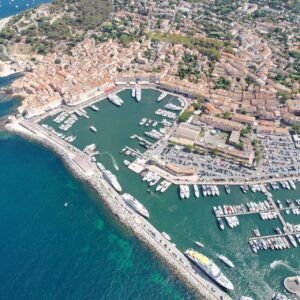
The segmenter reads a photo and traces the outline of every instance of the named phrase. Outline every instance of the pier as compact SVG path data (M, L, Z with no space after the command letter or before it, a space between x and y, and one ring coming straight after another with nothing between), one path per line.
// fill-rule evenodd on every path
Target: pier
M284 286L287 291L300 297L300 276L295 276L293 277L288 277L284 279Z

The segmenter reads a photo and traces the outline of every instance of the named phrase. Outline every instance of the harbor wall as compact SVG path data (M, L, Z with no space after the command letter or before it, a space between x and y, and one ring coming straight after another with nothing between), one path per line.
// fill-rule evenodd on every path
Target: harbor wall
M214 300L219 299L228 300L232 299L227 294L222 292L219 288L212 284L206 286L199 279L193 267L189 266L190 270L186 268L181 264L161 245L153 238L149 232L160 234L149 222L142 218L142 227L140 221L138 224L135 218L136 214L117 204L116 198L121 196L111 189L106 182L95 176L87 176L81 171L78 168L74 162L63 149L57 146L52 142L50 140L34 134L28 130L21 130L12 123L7 123L5 126L5 130L9 132L20 136L32 142L40 144L56 153L62 160L65 166L71 171L74 176L90 187L95 190L98 196L109 210L117 219L124 226L138 237L158 258L162 260L177 277L194 292L197 298L202 299ZM170 243L166 240L166 244Z

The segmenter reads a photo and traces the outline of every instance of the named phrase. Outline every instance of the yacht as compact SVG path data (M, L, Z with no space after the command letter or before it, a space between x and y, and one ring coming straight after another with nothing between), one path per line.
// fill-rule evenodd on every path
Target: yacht
M89 106L92 110L96 111L99 111L99 108L95 105L91 105Z
M162 231L162 235L169 241L171 240L171 238L167 233L163 232Z
M112 95L108 95L108 97L109 101L116 105L117 106L121 106L123 104L123 100L118 96L115 94L110 94Z
M97 129L93 126L91 126L90 129L92 131L95 133L97 132Z
M199 198L200 195L198 186L195 184L193 185L195 197L198 198Z
M184 185L184 190L185 198L187 198L187 200L190 196L190 190L188 185Z
M198 247L203 248L204 246L201 242L197 241L194 241L194 242Z
M167 94L168 93L164 92L162 93L161 93L157 100L157 102L159 102L163 100L167 95Z
M164 106L164 107L169 110L176 111L181 111L182 109L183 108L172 103L169 103Z
M162 188L161 191L161 193L165 192L172 184L171 182L167 181L166 182Z
M221 218L217 218L218 224L220 229L223 230L225 229L225 226L223 220Z
M132 98L135 98L136 96L136 89L134 88L132 88L132 90L131 94Z
M180 184L179 189L180 198L183 199L185 198L185 192L184 187L185 186L181 185Z
M230 267L233 268L235 267L233 263L226 257L222 255L220 255L218 256L219 260L220 260L225 264Z
M185 253L186 256L200 269L214 281L220 286L228 290L234 290L234 286L233 285L229 280L222 272L218 266L211 260L207 257L200 253L192 249L188 249Z
M147 121L147 119L146 118L142 118L142 119L139 123L140 126L144 125Z
M99 169L103 174L104 179L118 192L122 192L122 188L117 179L117 177L104 167L101 163L97 162L97 165Z
M230 186L229 185L225 185L225 190L227 194L230 194L231 190L230 191Z
M136 87L135 92L136 90L136 94L135 97L136 95L136 99L139 103L141 99L141 88L140 87Z
M125 159L123 162L125 166L128 166L131 162L130 161Z
M145 207L136 199L131 195L127 193L124 193L122 196L123 200L131 207L141 215L145 217L145 218L149 218L149 213Z

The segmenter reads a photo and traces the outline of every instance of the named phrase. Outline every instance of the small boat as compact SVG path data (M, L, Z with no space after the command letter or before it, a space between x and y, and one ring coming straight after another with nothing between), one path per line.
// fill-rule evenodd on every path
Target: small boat
M185 198L185 194L184 187L185 186L181 185L179 187L179 194L181 199L184 199Z
M225 190L227 194L230 194L231 190L230 191L230 186L229 185L225 185Z
M236 267L235 266L228 258L222 255L219 255L218 257L223 263L232 268Z
M162 231L162 235L169 241L171 240L171 238L167 233L163 232Z
M225 226L223 220L221 218L217 218L218 224L220 229L223 230L225 229Z
M200 195L198 186L195 184L193 185L195 197L198 198L199 198Z
M68 203L66 201L64 204L64 207L67 207L68 205Z
M93 125L92 127L91 125L90 130L96 133L97 131L97 130Z
M128 166L131 162L125 159L123 162L125 166Z
M194 241L195 244L199 247L203 248L204 246L201 242L197 241Z

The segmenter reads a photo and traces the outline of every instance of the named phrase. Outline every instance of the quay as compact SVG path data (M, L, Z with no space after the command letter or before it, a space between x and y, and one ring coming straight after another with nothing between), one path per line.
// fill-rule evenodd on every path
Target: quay
M125 203L121 196L104 180L101 172L85 153L44 129L41 125L22 119L22 120L12 117L10 117L5 127L5 129L11 132L22 136L28 139L42 144L57 153L63 160L66 165L77 177L91 186L98 194L105 204L121 223L134 232L135 235L143 242L174 271L176 275L182 279L197 294L200 299L223 300L229 300L232 298L217 286L203 273L194 266L174 244L165 239L163 235L150 223L139 215Z
M287 233L277 234L265 236L250 237L249 240L249 241L261 239L276 238L282 237L290 235L294 235L296 233L291 232Z
M253 211L242 212L226 214L221 214L217 216L219 217L223 217L238 216L247 215L263 213L270 212L284 211L293 209L290 207L286 207L284 208L271 209L267 210ZM300 206L295 206L294 208L300 208Z
M292 277L288 277L284 279L284 286L287 291L291 293L296 295L296 296L300 297L300 276L296 276Z

